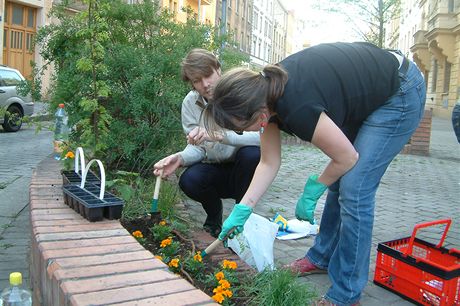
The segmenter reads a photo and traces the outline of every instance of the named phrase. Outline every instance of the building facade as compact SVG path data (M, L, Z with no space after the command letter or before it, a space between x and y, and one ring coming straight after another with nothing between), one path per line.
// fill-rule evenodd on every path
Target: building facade
M424 75L427 85L427 99L426 107L433 109L433 115L446 118L450 118L453 106L460 101L460 0L403 0L401 10L399 26L389 30L394 32L398 30L399 38L397 47L414 60ZM387 33L387 37L392 35Z

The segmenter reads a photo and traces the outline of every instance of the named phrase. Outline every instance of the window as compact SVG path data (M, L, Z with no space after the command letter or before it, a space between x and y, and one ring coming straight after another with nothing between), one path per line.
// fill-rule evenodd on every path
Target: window
M431 88L432 86L431 92L434 93L436 92L437 75L438 71L438 62L439 61L435 60L433 62L433 68L432 81Z
M448 3L448 13L453 13L454 11L454 0L449 0Z
M4 84L4 86L15 86L19 85L22 81L21 77L15 72L13 71L0 70L0 77L2 80L2 84Z
M24 12L23 7L17 5L13 5L12 24L19 25L23 26Z
M452 65L446 60L445 64L444 75L444 80L443 93L447 93L449 92L451 73L451 69Z

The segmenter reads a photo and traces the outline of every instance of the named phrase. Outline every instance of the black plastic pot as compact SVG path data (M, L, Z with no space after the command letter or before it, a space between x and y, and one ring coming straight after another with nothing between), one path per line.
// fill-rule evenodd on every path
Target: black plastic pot
M100 186L86 182L85 187L82 189L79 185L69 184L63 186L64 198L64 202L85 218L91 222L99 221L104 218L112 220L120 218L124 204L123 200L108 192L104 192L103 200L99 198L101 189Z
M82 177L79 171L77 174L75 171L71 170L62 170L61 172L63 180L63 185L71 184L75 184L77 185L81 183ZM87 175L86 182L94 184L100 186L101 183L99 178L91 171L89 171Z

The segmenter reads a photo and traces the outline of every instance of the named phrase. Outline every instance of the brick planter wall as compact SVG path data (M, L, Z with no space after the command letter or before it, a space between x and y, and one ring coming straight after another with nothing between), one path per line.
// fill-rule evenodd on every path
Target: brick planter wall
M30 187L30 205L31 235L30 274L34 305L58 306L73 305L143 305L147 304L164 305L216 305L209 296L194 287L179 276L170 272L165 264L156 259L135 240L120 224L118 220L107 220L91 223L64 204L59 162L49 158L42 161L34 172Z
M424 115L418 127L410 139L401 152L403 154L408 154L428 156L429 155L431 134L432 116L432 109L424 110ZM287 134L282 136L282 144L291 145L302 145L313 146L308 142L304 141L294 136L293 136Z
M405 146L401 153L406 154L420 155L427 156L429 155L430 143L431 136L432 114L432 109L428 109L430 110L425 110L424 115L418 127L407 144Z

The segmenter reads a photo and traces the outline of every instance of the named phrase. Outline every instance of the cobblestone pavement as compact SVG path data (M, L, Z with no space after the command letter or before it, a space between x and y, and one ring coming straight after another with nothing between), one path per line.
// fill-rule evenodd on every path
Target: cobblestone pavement
M457 142L449 120L433 117L430 152L430 156L398 155L390 165L382 180L376 196L376 204L369 282L360 301L364 305L412 305L398 296L373 284L377 243L410 236L415 224L446 218L452 218L452 224L444 245L449 248L460 248L460 146ZM303 189L306 178L311 174L320 173L329 159L315 148L307 145L284 145L282 153L282 165L278 175L273 184L254 211L265 217L272 217L277 212L288 219L294 218L295 203ZM275 264L279 265L290 262L297 258L302 257L313 243L313 236L304 239L285 241L275 240L274 250ZM319 294L325 293L330 283L327 275L311 275L300 280L313 284ZM417 237L436 244L439 240L442 230L441 226L419 230ZM204 222L205 216L200 204L186 199L186 205L198 226ZM229 214L233 205L233 200L224 200L224 217ZM318 202L316 218L320 219L324 205L325 195Z
M29 260L28 256L30 244L29 194L29 185L33 170L40 161L51 154L53 150L52 141L52 132L44 129L37 134L34 126L23 125L20 131L13 133L7 133L0 129L0 286L1 290L8 285L9 272L20 271L23 275L25 287L29 285Z

